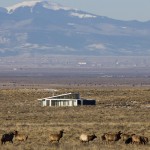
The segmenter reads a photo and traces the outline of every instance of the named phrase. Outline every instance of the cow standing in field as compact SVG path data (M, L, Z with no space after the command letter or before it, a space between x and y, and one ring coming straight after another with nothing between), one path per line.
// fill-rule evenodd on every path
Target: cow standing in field
M122 134L120 130L118 133L104 133L101 137L102 141L106 141L107 143L112 142L113 142L117 141L121 139L121 134Z
M59 130L61 131L57 134L51 134L49 137L49 139L50 143L54 142L58 142L58 144L60 140L63 136L64 130Z
M3 134L1 139L1 143L2 145L6 143L6 142L10 142L13 143L14 133L12 132L4 134Z
M28 139L28 135L21 134L17 133L19 132L15 130L14 133L15 131L15 140L22 141L26 141Z
M94 134L90 135L85 134L81 134L79 139L80 139L81 142L84 143L88 142L89 144L89 141L92 141L96 138L98 137Z

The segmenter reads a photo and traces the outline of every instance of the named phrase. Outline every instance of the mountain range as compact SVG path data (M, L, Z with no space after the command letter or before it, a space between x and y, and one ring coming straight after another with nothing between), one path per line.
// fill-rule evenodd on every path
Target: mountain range
M99 56L144 56L150 55L150 21L145 22L141 22L136 20L127 21L117 20L104 16L100 16L82 11L80 10L67 7L48 1L42 1L38 0L34 1L26 1L17 4L6 8L0 8L0 56L17 56L24 55L28 56L53 55L76 55Z

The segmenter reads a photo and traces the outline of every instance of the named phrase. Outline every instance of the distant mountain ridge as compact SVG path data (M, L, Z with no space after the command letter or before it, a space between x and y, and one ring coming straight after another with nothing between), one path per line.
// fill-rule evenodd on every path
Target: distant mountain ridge
M26 1L7 8L0 8L0 56L8 56L27 55L31 56L36 55L45 55L49 54L58 55L90 55L99 56L133 56L150 55L150 21L144 22L140 22L135 20L131 21L124 21L112 19L107 17L101 16L96 15L79 10L67 7L48 1L42 1L39 0L35 1Z

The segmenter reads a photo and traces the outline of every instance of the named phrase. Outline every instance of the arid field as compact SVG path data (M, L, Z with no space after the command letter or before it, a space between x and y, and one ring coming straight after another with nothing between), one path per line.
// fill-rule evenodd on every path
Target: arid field
M141 86L142 78L140 81L133 78L123 80L119 79L111 80L110 78L106 79L107 83L103 80L102 84L98 84L101 82L96 82L95 78L89 78L77 79L73 82L68 82L69 79L66 78L66 84L59 78L54 81L56 82L49 81L44 78L43 80L27 78L9 78L1 77L0 102L0 137L5 133L16 130L23 134L28 135L28 140L24 142L20 142L15 140L13 144L9 143L0 146L0 150L110 150L150 150L150 141L147 145L137 144L129 144L127 145L121 140L107 144L101 140L101 135L107 132L111 132L115 133L119 131L132 134L133 133L150 138L150 85ZM41 107L37 99L50 96L69 92L80 92L81 97L89 99L96 99L96 106L63 107ZM79 137L81 133L85 133L90 134L95 133L97 137L95 140L84 144L79 142ZM49 135L52 133L57 133L63 128L65 132L59 143L49 143ZM54 93L46 89L57 89L58 91ZM84 81L91 81L88 83ZM99 77L97 81L100 81Z

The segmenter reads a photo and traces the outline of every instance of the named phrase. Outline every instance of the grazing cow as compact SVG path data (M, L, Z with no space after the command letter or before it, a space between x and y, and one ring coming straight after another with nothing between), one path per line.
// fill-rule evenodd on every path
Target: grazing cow
M58 142L59 144L59 140L63 137L64 130L60 130L59 134L51 134L49 137L49 139L50 143L54 142Z
M125 144L130 144L128 143L137 144L144 144L144 145L148 143L148 138L144 136L141 136L133 134L127 139L126 138Z
M110 141L114 141L114 142L119 140L120 138L121 140L121 134L122 134L120 130L118 133L104 133L106 134L102 135L103 139L104 139L105 139L107 143L112 142ZM104 138L104 137L105 137L106 138Z
M26 141L28 138L28 136L23 134L19 134L18 131L15 131L15 140L22 141Z
M92 141L96 138L98 137L94 134L90 135L85 134L81 134L79 139L80 139L81 142L86 142L84 143L88 142L89 144L89 141Z
M132 144L142 144L142 137L138 135L135 135L135 134L131 136L132 140Z
M4 143L9 142L13 143L14 133L12 132L4 134L3 133L1 140L1 144L6 144Z

